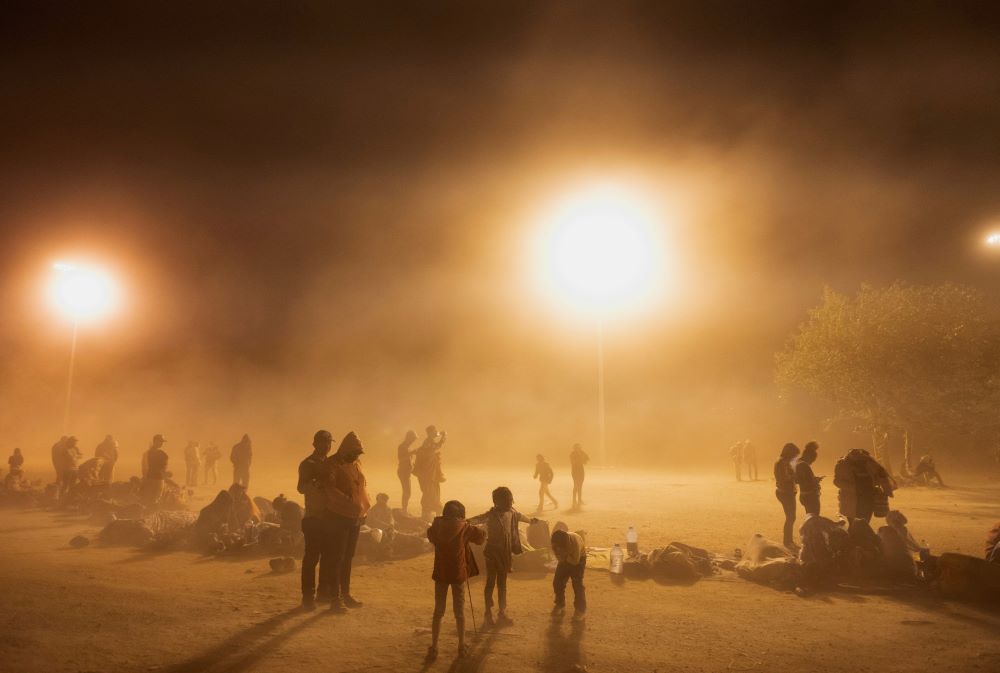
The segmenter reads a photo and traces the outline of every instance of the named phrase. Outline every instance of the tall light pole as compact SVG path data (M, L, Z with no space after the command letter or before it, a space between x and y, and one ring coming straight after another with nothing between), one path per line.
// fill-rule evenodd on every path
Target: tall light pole
M618 184L604 182L585 185L556 199L543 215L536 253L538 278L554 303L597 319L597 402L598 460L607 465L605 371L605 330L607 322L646 303L655 293L659 274L658 239L659 217L648 196L635 188Z
M53 275L48 286L48 298L53 307L72 322L72 331L63 420L63 434L68 434L70 425L73 381L79 329L81 322L89 322L105 316L117 306L119 295L117 284L109 274L101 269L70 262L58 262L53 265Z

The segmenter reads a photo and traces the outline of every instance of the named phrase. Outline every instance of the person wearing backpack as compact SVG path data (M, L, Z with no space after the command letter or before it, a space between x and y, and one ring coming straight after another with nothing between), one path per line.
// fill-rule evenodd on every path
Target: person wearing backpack
M544 511L544 500L547 496L551 501L554 508L558 508L558 503L551 493L549 487L555 477L552 468L539 453L536 457L536 466L533 478L539 479L539 497L538 512Z

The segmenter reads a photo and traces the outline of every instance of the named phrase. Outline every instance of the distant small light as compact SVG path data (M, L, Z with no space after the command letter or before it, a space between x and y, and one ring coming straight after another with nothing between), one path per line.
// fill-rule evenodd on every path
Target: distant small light
M989 234L985 239L985 244L992 247L1000 247L1000 232L999 232Z

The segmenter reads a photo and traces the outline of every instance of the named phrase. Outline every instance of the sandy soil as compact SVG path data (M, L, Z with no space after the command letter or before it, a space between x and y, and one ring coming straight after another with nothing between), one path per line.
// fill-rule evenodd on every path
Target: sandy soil
M691 586L665 586L650 581L611 585L608 574L594 568L586 573L590 611L585 625L550 622L551 588L548 579L514 574L509 591L514 627L473 637L473 655L457 664L451 658L456 636L446 617L441 656L432 666L423 666L432 600L431 557L355 569L354 594L367 605L344 616L298 612L298 574L271 574L266 558L208 559L186 552L151 554L124 548L68 548L68 539L79 533L97 533L77 516L5 510L0 513L0 671L156 671L160 673L271 671L551 671L559 673L581 663L591 671L974 671L1000 671L1000 612L946 602L924 594L864 595L841 593L802 598L728 577L706 580ZM584 512L573 515L551 510L545 516L587 531L590 545L623 541L625 526L635 523L644 549L676 540L718 551L730 551L758 531L773 537L780 536L780 515L771 482L730 483L661 474L590 471ZM979 555L985 531L1000 517L1000 485L901 490L893 505L908 514L913 532L936 548ZM452 473L444 495L464 500L471 514L487 507L490 489L505 476L493 470L486 475ZM533 509L535 490L529 475L506 475L524 511ZM294 493L293 475L266 483L257 475L251 489L256 494ZM397 497L399 485L389 470L370 473L372 486ZM477 620L483 616L480 579L472 584ZM822 503L827 512L835 509L835 493L827 492ZM568 485L556 483L555 496L568 498ZM205 503L211 491L203 488L197 495Z

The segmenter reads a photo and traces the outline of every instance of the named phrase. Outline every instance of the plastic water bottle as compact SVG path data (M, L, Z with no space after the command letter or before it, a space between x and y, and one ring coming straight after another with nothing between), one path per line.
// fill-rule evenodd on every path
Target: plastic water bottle
M638 542L638 534L633 525L630 525L627 530L626 536L627 546L627 552L630 557L635 557L639 555Z
M619 575L623 574L624 568L623 569L624 554L619 544L615 543L610 553L610 573L614 575Z

